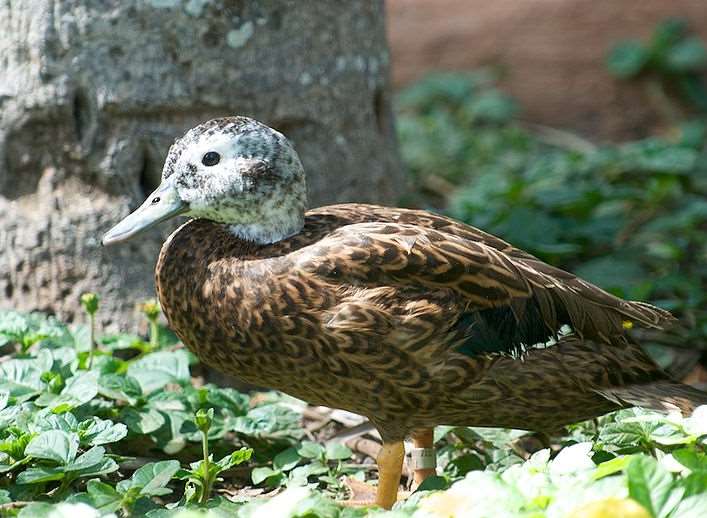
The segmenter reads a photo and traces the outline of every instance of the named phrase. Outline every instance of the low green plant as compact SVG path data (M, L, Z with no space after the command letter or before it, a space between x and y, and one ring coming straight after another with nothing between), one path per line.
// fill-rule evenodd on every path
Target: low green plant
M303 432L299 425L300 415L275 394L260 398L261 402L252 406L250 397L233 389L210 385L196 386L190 370L196 359L179 345L172 333L155 321L159 314L146 314L151 330L151 344L135 335L90 333L82 324L70 328L52 317L0 310L0 335L9 354L0 365L0 471L5 478L0 481L0 515L4 516L3 503L12 504L12 511L50 512L58 502L87 505L106 513L118 511L125 516L163 509L156 501L172 494L175 480L187 480L186 492L176 496L187 506L193 502L208 506L220 499L212 496L212 489L221 473L249 459L253 450L245 446L252 441L261 457L273 449L297 443ZM132 456L155 459L136 470L131 477L122 477L121 461ZM161 458L178 455L186 460L206 451L205 458L188 469L181 469L181 460ZM85 297L86 313L94 316L99 308ZM214 461L208 450L210 441L222 459ZM90 342L102 344L90 362ZM15 502L41 501L28 507L14 506Z
M366 516L368 509L345 509L330 499L348 497L350 476L364 481L370 470L355 462L347 446L306 441L291 401L271 392L254 399L233 389L198 384L190 371L194 360L178 343L161 341L158 350L103 346L90 368L80 355L87 350L84 331L45 317L0 311L0 335L15 337L3 346L12 351L0 369L0 514L28 518L79 512L86 516L122 515L161 518L176 516L248 517L259 515L321 518ZM524 431L439 426L436 432L440 475L427 481L410 499L399 504L394 516L425 518L436 515L434 509L487 510L490 516L508 515L538 518L563 518L583 505L634 506L649 517L686 518L702 516L707 496L707 405L690 417L660 414L637 409L619 411L594 421L571 426L565 433L552 439L555 451L545 448L527 457L543 441ZM246 489L249 474L251 482L279 494L271 499L223 496ZM129 336L100 336L98 343L136 342ZM248 475L249 459L257 464ZM141 459L137 469L126 466ZM23 341L28 336L44 338Z
M164 461L148 463L137 469L130 478L122 480L114 486L97 479L90 480L86 486L86 493L76 495L72 501L84 501L103 513L110 513L120 509L125 516L131 515L139 499L146 499L156 496L163 496L171 494L172 490L166 486L172 479L179 469L179 462L175 460Z
M352 477L363 481L364 471L360 465L343 462L351 459L353 452L345 445L338 443L330 443L325 446L311 441L303 441L299 446L288 448L280 452L273 458L271 466L263 466L254 468L251 475L253 484L263 484L269 487L285 486L292 487L306 486L312 484L317 485L333 496L344 496L346 492L345 487L342 482L342 477Z
M157 349L159 347L160 339L159 335L160 331L160 328L158 320L161 313L161 309L158 302L153 299L147 301L141 305L142 311L149 323L150 327L149 338L150 336L150 345L153 350Z
M92 365L95 346L95 315L98 309L99 299L95 293L84 293L81 297L80 301L83 308L89 318L89 341L90 345L87 368L90 369Z
M674 120L679 111L672 105L671 94L674 90L680 99L702 112L707 112L707 91L704 84L703 74L707 69L707 48L700 38L689 32L687 19L671 18L659 24L648 41L626 40L616 45L608 55L607 62L608 69L616 76L625 79L644 79L650 93L658 97L658 107L668 111L667 115Z
M208 433L213 422L214 412L212 407L205 411L201 409L196 413L195 424L201 434L202 452L203 456L202 460L191 464L189 470L182 470L177 476L186 480L185 499L186 503L197 502L202 505L206 505L211 495L213 485L218 479L220 473L249 460L254 450L247 448L243 448L224 457L218 461L214 461L209 451L208 438Z

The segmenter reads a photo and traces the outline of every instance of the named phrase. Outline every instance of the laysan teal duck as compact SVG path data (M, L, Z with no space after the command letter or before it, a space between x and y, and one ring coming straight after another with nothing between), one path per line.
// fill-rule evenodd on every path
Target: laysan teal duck
M165 241L156 268L157 294L170 325L185 344L205 364L258 385L272 387L314 404L346 409L368 417L382 435L377 503L388 508L396 501L404 452L402 439L412 435L418 448L417 479L434 472L432 463L424 461L431 445L431 431L436 425L493 426L545 431L631 405L688 411L707 400L705 393L670 380L627 334L628 327L662 328L673 321L669 313L645 303L622 300L485 232L431 212L357 204L333 205L307 211L305 174L297 153L282 134L245 116L211 120L189 131L169 149L160 185L143 205L104 235L104 245L123 241L163 220L179 215L192 217Z

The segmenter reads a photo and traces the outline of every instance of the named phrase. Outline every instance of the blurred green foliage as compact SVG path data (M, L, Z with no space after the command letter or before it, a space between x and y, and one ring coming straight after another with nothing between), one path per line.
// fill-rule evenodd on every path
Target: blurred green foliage
M676 129L673 138L652 137L618 145L596 145L576 135L552 129L524 125L517 120L518 106L494 87L494 76L488 72L436 74L407 89L397 100L398 129L403 158L409 171L413 197L405 203L443 212L497 235L555 265L569 270L624 298L648 300L677 314L691 330L690 346L707 336L707 260L707 154L704 148L707 126L703 120L689 120Z
M644 43L636 40L627 40L620 43L613 48L607 59L608 70L618 77L628 79L651 75L660 87L674 91L686 101L703 112L707 112L707 90L704 85L703 74L707 69L707 49L702 41L689 33L687 23L685 19L670 18L658 25L649 41Z

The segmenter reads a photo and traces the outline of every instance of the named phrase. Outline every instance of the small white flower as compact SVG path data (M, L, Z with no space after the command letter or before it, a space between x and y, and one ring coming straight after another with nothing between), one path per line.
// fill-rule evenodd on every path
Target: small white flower
M521 507L524 499L509 485L499 478L497 474L489 472L471 471L464 479L453 484L451 488L446 491L436 492L421 499L418 510L414 513L414 517L427 518L473 517L480 518L494 518L500 516L516 516Z
M686 476L691 472L690 470L680 463L674 458L672 454L665 454L659 457L659 463L662 467L668 471L675 473L681 473Z
M591 442L582 442L562 449L555 459L550 464L550 473L553 477L572 474L593 469L596 467L590 456L593 446Z
M691 435L698 436L707 435L707 405L701 405L695 409L691 416L691 417L685 419L683 424L685 431Z

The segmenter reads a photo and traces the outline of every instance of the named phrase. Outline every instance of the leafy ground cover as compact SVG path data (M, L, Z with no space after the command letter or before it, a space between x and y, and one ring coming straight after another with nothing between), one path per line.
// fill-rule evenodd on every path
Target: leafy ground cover
M369 450L355 451L334 439L343 430L325 419L312 426L304 403L273 393L247 393L203 383L196 361L157 320L158 307L152 302L143 306L152 331L148 339L128 334L103 334L82 325L70 327L46 315L0 311L0 342L3 354L0 368L0 516L40 517L49 516L146 516L151 518L200 516L350 518L368 515L398 517L508 516L549 517L624 516L685 518L707 516L707 407L702 407L691 417L628 410L571 427L552 439L514 430L438 427L436 435L441 472L392 511L341 506L335 499L348 499L364 481L375 483ZM89 313L97 311L97 301L85 305ZM90 335L96 338L97 348L91 348Z

